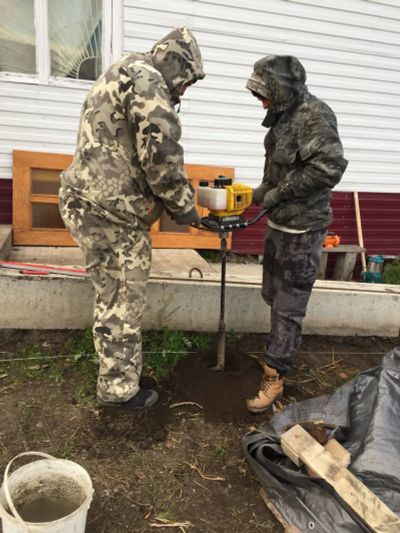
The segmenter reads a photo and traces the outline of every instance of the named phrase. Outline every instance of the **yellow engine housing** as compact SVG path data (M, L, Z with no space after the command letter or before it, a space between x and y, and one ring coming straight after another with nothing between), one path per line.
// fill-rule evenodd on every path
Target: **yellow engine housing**
M226 209L222 210L210 210L210 214L217 217L223 217L242 214L246 208L250 206L252 202L252 188L249 186L241 184L232 184L223 188L227 191L227 205Z

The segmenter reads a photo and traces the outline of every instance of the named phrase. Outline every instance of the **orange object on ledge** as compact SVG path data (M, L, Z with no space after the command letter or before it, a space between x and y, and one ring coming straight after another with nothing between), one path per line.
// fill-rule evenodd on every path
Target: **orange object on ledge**
M328 234L325 238L323 245L325 247L330 248L338 246L340 243L340 238L338 235L334 234Z

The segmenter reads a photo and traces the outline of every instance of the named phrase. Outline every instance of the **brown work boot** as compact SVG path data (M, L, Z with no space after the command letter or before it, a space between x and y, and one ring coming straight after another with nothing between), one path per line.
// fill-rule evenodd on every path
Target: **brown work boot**
M260 389L256 397L247 400L246 402L248 411L252 413L261 413L270 408L274 401L282 395L283 391L283 380L276 369L269 367L266 363L261 363L264 373L264 375L261 382Z

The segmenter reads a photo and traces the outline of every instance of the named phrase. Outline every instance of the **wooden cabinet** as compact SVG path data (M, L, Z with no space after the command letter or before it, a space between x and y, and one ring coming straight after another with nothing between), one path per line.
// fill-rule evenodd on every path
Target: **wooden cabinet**
M60 184L59 173L71 164L72 156L68 155L22 151L13 151L13 244L18 245L66 246L76 246L75 242L65 228L58 210L58 191ZM191 227L179 226L164 213L160 220L155 223L151 230L154 248L176 248L219 249L220 244L218 236L206 231L202 231ZM234 178L234 169L229 167L221 167L189 164L185 166L188 178L196 190L200 180L205 179L211 181L220 175ZM207 215L207 210L203 208L197 208L201 217Z

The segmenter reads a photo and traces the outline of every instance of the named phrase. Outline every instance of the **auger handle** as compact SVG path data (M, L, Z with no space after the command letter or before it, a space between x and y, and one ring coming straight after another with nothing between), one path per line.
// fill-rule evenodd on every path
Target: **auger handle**
M253 220L248 221L247 226L253 225L259 221L262 218L267 215L270 210L271 209L265 209L261 211L252 219Z

